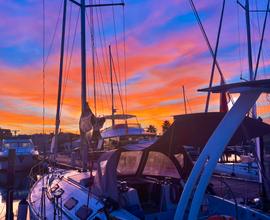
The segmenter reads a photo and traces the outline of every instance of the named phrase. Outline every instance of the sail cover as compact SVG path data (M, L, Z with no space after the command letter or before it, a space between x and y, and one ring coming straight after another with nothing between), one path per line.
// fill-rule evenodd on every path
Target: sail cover
M102 154L97 163L97 171L96 175L94 179L94 183L92 191L92 193L99 197L105 197L103 198L109 197L114 200L118 202L118 196L119 196L117 188L117 178L116 173L119 156L120 151L114 150Z
M88 104L89 103L86 103L86 107L85 111L83 111L80 118L79 127L81 132L85 133L91 131L93 127L92 120L93 117L95 117L90 108Z

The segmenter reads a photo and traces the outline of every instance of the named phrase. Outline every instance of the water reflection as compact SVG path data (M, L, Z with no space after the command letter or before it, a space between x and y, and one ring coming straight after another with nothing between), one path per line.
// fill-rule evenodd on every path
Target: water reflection
M29 190L30 183L31 179L29 177L29 171L23 171L19 172L16 172L14 176L13 195L13 209L14 219L17 219L18 205L21 199L27 198L27 197ZM4 171L0 171L0 219L5 219L6 211L6 204L8 193L8 187L9 185L7 179L7 173ZM29 211L27 219L31 219L29 217Z

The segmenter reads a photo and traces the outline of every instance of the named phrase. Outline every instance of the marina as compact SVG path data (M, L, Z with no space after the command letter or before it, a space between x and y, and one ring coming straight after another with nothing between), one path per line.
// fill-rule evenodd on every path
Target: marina
M270 220L270 149L269 96L270 92L269 63L270 58L266 52L269 41L268 26L270 1L243 0L234 2L208 0L204 2L189 0L167 2L159 1L157 6L150 1L136 3L129 0L65 0L32 2L19 0L3 5L15 15L6 21L15 24L18 29L11 33L5 23L1 24L14 38L13 43L8 41L0 55L0 73L9 66L9 74L3 71L3 82L0 86L0 116L0 154L0 219L39 220L67 220L71 219L84 220L118 219L125 220L197 220ZM18 17L24 20L26 15L28 19L24 28L31 32L23 36L40 41L41 45L31 42L30 46L19 37ZM31 50L31 44L33 48L33 59L17 58L16 52ZM23 48L6 48L8 44L15 44L16 39L24 42ZM20 90L19 76L29 86L29 90ZM19 73L14 74L16 67L29 74L28 81ZM13 81L7 79L10 75L17 75ZM9 53L13 53L15 60L11 61ZM0 8L0 13L8 17ZM238 33L238 40L233 39Z

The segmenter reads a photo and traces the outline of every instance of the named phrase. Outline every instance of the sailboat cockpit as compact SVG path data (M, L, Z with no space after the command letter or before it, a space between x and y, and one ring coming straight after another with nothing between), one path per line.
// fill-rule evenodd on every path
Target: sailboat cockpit
M99 197L112 199L113 201L117 201L118 206L128 211L139 218L152 218L159 213L163 213L166 219L173 218L184 184L192 167L192 162L184 150L180 150L175 154L169 154L168 149L164 144L164 150L155 149L155 144L145 148L140 145L130 145L120 149L110 151L103 154L99 159L96 173L92 190L93 194Z

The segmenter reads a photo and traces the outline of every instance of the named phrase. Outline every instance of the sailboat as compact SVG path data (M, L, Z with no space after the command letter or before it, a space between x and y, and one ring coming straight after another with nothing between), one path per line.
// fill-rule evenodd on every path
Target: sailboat
M96 170L87 171L87 163L84 161L84 169L80 171L51 170L51 172L39 179L32 187L28 198L32 219L147 219L201 219L220 219L222 214L238 219L254 219L269 220L270 216L264 213L211 194L211 188L206 189L219 158L229 142L235 143L242 139L246 133L241 128L245 126L248 133L248 138L253 138L270 132L270 126L257 120L245 116L262 92L270 92L270 80L262 80L248 82L231 84L216 87L212 87L202 90L213 93L226 91L240 93L240 97L229 111L224 114L207 113L189 114L178 117L164 135L151 145L142 149L128 146L104 153L98 160ZM202 152L194 166L182 145L189 145L202 146ZM86 111L87 107L85 91L85 85L82 85L82 119L93 115L90 111ZM81 131L89 130L92 126L87 119L85 126L81 126ZM85 11L85 1L82 0L80 4L83 19ZM85 65L85 57L82 55L82 68ZM184 128L187 135L180 135ZM81 76L85 76L84 67ZM83 145L84 153L88 151ZM82 51L86 49L82 46ZM197 130L200 129L199 136Z
M126 114L119 114L115 114L116 112L114 100L114 96L113 73L113 67L112 69L113 62L111 48L109 45L110 74L111 84L111 105L112 103L111 111L111 115L103 116L107 120L111 120L111 126L106 128L102 130L101 134L102 140L103 138L103 143L98 150L109 150L125 146L131 144L140 144L149 145L156 140L156 133L148 132L143 129L141 125L138 121L136 115ZM133 120L137 122L129 123ZM120 98L121 100L121 94L119 94Z
M218 120L216 113L203 113L184 115L176 119L168 131L149 147L143 149L131 147L126 147L106 152L99 159L97 163L97 170L93 172L63 171L58 170L46 175L33 186L29 195L30 208L33 219L40 219L41 196L41 189L45 187L46 191L44 199L47 218L74 219L106 219L110 218L125 219L195 219L206 219L210 217L226 215L248 220L255 219L268 220L270 217L260 211L249 208L217 196L204 193L209 180L221 154L226 146L230 141L237 142L244 136L241 125L245 126L249 125L248 131L251 139L270 132L270 126L251 118L245 118L245 114L254 103L262 91L269 92L270 80L231 84L224 87L212 87L211 91L225 89L236 90L242 94L239 99L231 110ZM182 145L203 145L207 143L194 166ZM202 134L197 135L197 139L191 138L205 123L209 125ZM187 125L192 125L192 121L197 127L193 125L187 134ZM184 130L188 136L178 136ZM232 119L236 123L230 123ZM198 209L203 205L203 209ZM45 185L41 184L44 180Z

